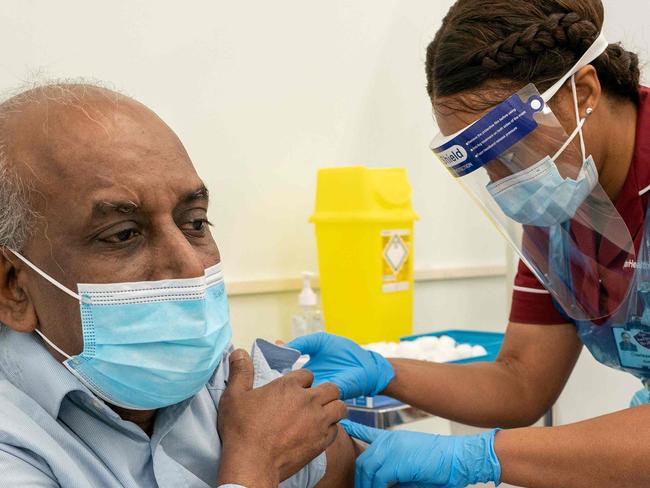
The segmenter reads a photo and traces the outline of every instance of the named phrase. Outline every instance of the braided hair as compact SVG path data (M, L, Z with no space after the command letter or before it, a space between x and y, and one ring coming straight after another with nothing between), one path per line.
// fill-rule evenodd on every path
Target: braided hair
M426 68L429 95L433 99L468 92L491 79L516 90L532 82L542 91L549 87L571 69L597 38L602 28L604 16L601 0L457 0L443 20L443 25L427 49ZM625 50L620 44L610 44L606 51L591 64L595 67L601 84L607 93L629 99L638 104L640 71L638 55ZM483 100L487 107L502 100ZM479 111L485 107L473 107Z

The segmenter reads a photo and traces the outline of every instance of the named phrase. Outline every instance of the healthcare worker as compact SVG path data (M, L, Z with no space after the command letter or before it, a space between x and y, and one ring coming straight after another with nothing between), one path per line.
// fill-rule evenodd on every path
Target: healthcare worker
M441 133L431 144L434 154L470 194L519 254L521 261L515 282L510 322L500 356L494 364L450 365L408 360L388 360L343 338L322 334L300 338L289 345L312 357L307 365L320 381L334 381L345 398L383 393L447 419L493 429L479 436L447 437L416 433L379 431L346 422L347 432L371 445L357 461L356 482L359 487L411 486L460 487L479 482L500 481L527 487L650 487L650 406L643 405L599 418L563 427L529 428L556 401L576 363L583 343L602 364L636 375L646 386L650 377L650 224L647 210L650 185L650 91L639 85L638 57L617 44L608 44L602 32L604 13L600 0L458 0L452 7L427 51L426 72L434 114ZM647 403L648 395L644 390L635 398L635 404ZM475 251L480 252L480 239L477 235ZM453 206L445 210L454 218Z

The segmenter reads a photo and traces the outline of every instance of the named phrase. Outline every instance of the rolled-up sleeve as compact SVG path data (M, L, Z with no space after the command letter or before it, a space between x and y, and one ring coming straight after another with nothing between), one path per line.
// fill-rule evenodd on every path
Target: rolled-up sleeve
M279 346L258 338L253 345L252 357L255 368L254 386L257 388L270 382L289 372L300 356L298 351L283 346ZM293 476L280 484L280 488L313 488L324 477L327 467L326 454L323 452Z

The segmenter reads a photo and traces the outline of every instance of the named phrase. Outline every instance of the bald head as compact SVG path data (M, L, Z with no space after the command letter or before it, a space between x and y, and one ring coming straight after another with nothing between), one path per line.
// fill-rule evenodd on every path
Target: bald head
M176 157L178 162L189 164L189 159L181 143L171 129L153 112L137 101L108 89L87 85L58 84L34 88L9 99L0 106L0 133L8 163L14 166L19 175L31 176L37 180L43 180L43 176L65 175L82 170L81 166L91 166L97 170L103 166L115 164L129 157L134 157L140 152L157 152Z
M219 261L218 251L207 225L208 194L179 138L154 112L135 100L105 88L81 84L53 84L24 91L0 104L0 248L17 249L40 268L72 290L79 283L127 282L201 276L206 268ZM27 331L40 327L44 334L70 354L79 353L82 345L78 312L79 305L16 260L0 253L0 321L18 330Z
M173 132L154 112L135 100L112 90L91 84L55 83L33 87L20 92L0 104L0 246L22 249L31 234L37 217L46 203L42 196L63 185L66 177L75 174L82 180L86 171L99 169L102 163L109 163L120 151L131 152L135 158L138 150L145 151L158 150L176 154L189 165L189 159L181 143Z

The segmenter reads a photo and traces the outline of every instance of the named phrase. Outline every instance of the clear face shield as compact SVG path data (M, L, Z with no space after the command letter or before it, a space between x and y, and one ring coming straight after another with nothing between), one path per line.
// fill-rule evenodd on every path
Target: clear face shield
M598 182L598 173L592 157L587 154L582 134L585 119L580 119L573 75L600 55L608 46L602 33L575 67L544 94L540 94L534 85L528 85L464 129L450 136L438 135L430 145L435 155L470 194L568 316L577 320L594 320L609 316L616 311L626 298L634 269L627 264L635 258L634 245L627 226L610 199ZM576 118L576 129L568 135L547 103L569 78L571 80Z

